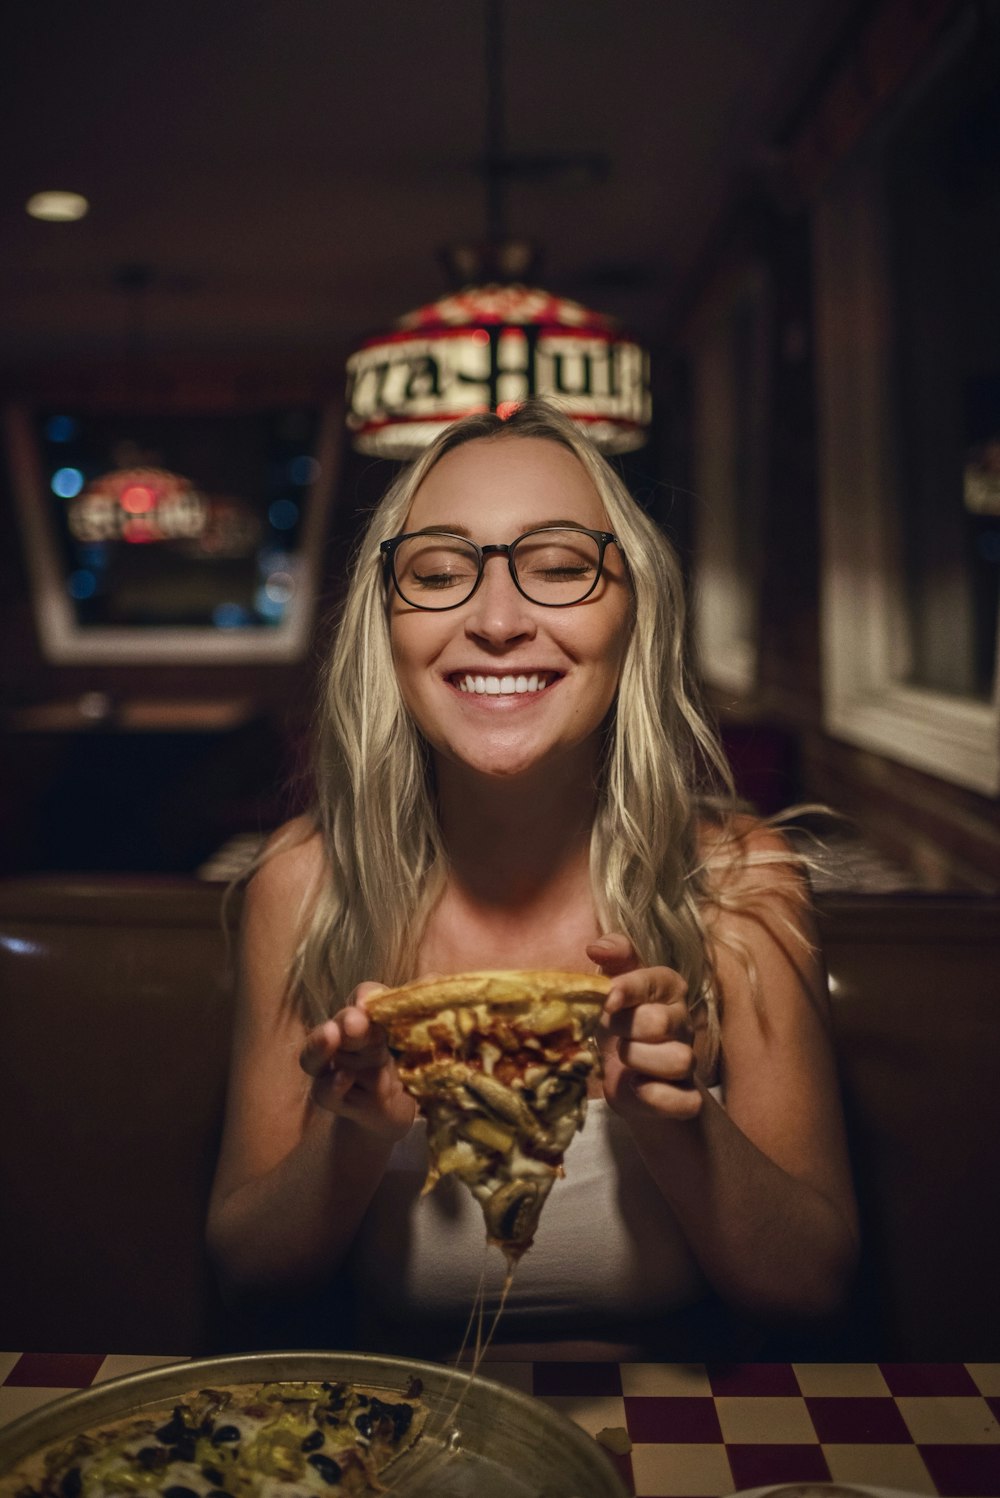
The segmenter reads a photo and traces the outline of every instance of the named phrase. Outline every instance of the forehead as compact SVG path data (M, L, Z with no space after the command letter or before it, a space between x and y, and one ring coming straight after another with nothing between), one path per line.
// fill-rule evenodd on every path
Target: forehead
M466 530L476 539L491 541L507 539L536 525L567 520L598 530L607 525L602 501L587 471L573 453L559 443L541 438L506 437L498 439L475 439L447 453L422 481L411 505L405 528L411 530L429 526L454 527Z

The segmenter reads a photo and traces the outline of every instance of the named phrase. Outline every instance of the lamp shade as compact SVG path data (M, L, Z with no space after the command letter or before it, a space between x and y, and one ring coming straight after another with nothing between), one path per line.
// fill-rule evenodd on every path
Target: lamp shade
M188 479L162 469L139 467L112 471L91 482L72 500L67 518L69 530L77 541L83 543L118 541L145 543L164 541L186 541L200 536L205 528L208 511L205 500Z
M468 288L405 315L388 333L365 340L348 360L348 424L355 447L364 453L395 459L414 458L440 431L462 416L485 411L503 412L532 396L546 396L587 432L594 444L607 453L624 452L643 446L650 417L648 355L609 318L577 303L533 287L495 283Z

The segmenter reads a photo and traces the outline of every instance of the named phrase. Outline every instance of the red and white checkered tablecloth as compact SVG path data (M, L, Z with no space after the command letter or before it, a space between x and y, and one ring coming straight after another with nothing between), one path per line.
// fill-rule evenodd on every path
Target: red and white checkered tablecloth
M617 1462L635 1498L707 1498L787 1483L828 1481L951 1498L1000 1498L1000 1364L790 1364L700 1365L600 1362L490 1363L482 1370L487 1377L538 1396L594 1434L607 1427L626 1427L632 1442L632 1453ZM180 1358L0 1353L0 1422L6 1422L63 1393Z

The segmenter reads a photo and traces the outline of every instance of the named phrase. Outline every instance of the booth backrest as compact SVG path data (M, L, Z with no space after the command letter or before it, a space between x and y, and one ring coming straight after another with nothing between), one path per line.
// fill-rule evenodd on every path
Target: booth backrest
M863 1220L864 1258L858 1289L858 1355L884 1360L996 1360L1000 1353L1000 900L916 894L901 896L828 897L819 901L835 1037Z
M0 881L0 1345L17 1350L191 1354L218 1350L227 1337L203 1246L203 1222L223 1106L231 1011L230 961L220 917L221 889L191 880L74 878ZM830 979L834 1027L864 1224L864 1260L855 1310L846 1321L835 1355L859 1359L992 1360L1000 1349L1000 901L909 895L822 897L819 914Z
M0 883L0 1339L15 1350L202 1352L215 1340L219 1309L203 1248L205 1206L216 1154L227 1064L232 995L217 885L144 878L131 880L37 880Z

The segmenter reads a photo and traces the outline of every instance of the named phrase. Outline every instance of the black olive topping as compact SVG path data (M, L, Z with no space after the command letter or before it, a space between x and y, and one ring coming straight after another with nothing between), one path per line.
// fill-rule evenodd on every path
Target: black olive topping
M172 1444L181 1438L187 1429L183 1416L184 1412L182 1406L176 1406L172 1416L167 1423L155 1431L156 1438L166 1444Z
M308 1463L313 1466L320 1476L329 1486L340 1480L342 1468L332 1459L322 1454L317 1453L307 1457Z
M62 1478L60 1485L60 1492L63 1498L77 1498L82 1489L82 1481L80 1468L75 1466L69 1469Z
M218 1427L214 1432L211 1437L212 1444L217 1445L239 1441L240 1439L240 1430L235 1426L230 1424Z
M413 1418L413 1406L405 1403L389 1404L375 1396L370 1399L370 1409L357 1417L354 1422L358 1435L369 1442L376 1427L386 1421L391 1427L394 1440L398 1441L408 1430Z
M304 1452L310 1452L315 1451L323 1445L324 1439L324 1434L322 1430L317 1429L304 1438L301 1444L300 1449Z

